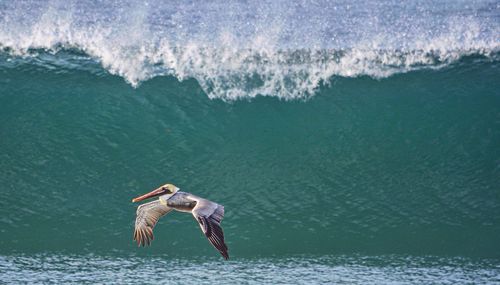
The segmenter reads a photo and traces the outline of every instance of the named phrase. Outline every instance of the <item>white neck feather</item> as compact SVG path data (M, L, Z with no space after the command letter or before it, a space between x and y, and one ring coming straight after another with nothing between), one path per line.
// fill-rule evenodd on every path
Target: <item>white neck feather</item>
M174 192L170 194L166 194L159 197L160 202L164 205L167 205L167 200L177 193L180 189L179 188L175 188Z

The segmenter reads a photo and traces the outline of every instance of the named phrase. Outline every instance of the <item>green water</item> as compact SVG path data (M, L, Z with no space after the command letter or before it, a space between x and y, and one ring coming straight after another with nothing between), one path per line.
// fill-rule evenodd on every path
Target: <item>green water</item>
M500 10L496 0L353 1L191 1L88 1L0 1L0 284L415 284L500 284ZM209 243L190 214L174 212L159 221L151 247L140 248L132 241L136 207L130 200L167 182L225 206L225 216L222 222L230 257L226 262Z
M292 254L409 254L498 258L500 231L500 120L499 68L497 63L480 63L403 74L380 80L367 78L335 79L308 101L282 101L272 98L259 98L249 101L226 102L208 99L194 80L179 82L169 77L155 78L134 89L117 77L106 75L98 76L81 71L48 72L30 67L2 70L0 82L0 218L0 250L1 254L36 253L98 253L131 252L141 255L159 254L173 256L217 255L204 238L191 216L175 213L163 219L155 230L156 239L151 248L137 248L131 240L136 208L129 200L166 182L173 182L182 189L225 205L226 213L223 225L231 255L235 259L246 257L286 256Z

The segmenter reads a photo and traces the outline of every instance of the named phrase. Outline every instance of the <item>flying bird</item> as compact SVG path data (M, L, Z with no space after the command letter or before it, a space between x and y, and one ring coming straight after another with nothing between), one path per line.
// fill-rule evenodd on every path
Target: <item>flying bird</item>
M190 193L179 191L180 189L172 184L166 184L148 193L133 199L132 202L138 202L149 198L158 197L158 200L152 201L141 205L137 208L134 235L134 239L139 246L143 246L150 245L154 238L153 233L153 229L160 218L173 210L182 212L191 213L199 224L202 231L208 239L211 244L215 247L226 260L229 258L228 252L228 248L225 243L223 231L220 225L224 215L224 206L208 200L201 198Z

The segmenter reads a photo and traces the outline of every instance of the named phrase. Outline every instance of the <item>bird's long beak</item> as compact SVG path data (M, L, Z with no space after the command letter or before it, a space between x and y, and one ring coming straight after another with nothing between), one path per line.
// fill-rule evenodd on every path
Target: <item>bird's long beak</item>
M158 196L163 194L166 193L166 190L163 190L162 187L161 187L141 196L137 197L133 199L132 198L132 202L137 202L150 198Z

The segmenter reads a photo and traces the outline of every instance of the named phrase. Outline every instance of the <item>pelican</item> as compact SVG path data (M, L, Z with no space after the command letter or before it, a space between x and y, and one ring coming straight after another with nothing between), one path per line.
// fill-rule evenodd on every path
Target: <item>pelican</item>
M138 202L149 198L158 197L158 200L152 201L141 205L137 208L134 235L134 239L139 246L143 246L150 245L154 238L153 233L153 229L160 218L173 210L184 212L191 213L199 224L202 231L208 239L211 244L215 247L226 260L229 258L228 249L224 240L224 235L220 224L224 214L224 207L214 202L207 200L186 192L181 192L179 188L172 184L166 184L148 193L133 199L132 202Z

